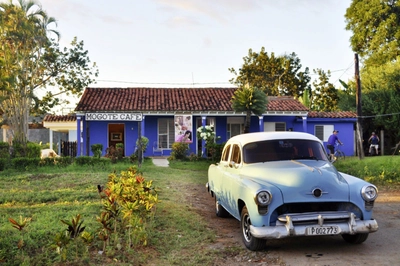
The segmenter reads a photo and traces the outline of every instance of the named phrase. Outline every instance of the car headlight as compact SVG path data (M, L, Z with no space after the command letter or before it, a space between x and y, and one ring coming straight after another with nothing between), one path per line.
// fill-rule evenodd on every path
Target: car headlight
M376 187L371 185L367 185L362 188L361 193L362 196L365 201L373 201L377 198L378 194L378 191Z
M272 196L270 192L268 191L262 190L257 192L254 199L256 204L261 206L265 206L269 205L272 199Z

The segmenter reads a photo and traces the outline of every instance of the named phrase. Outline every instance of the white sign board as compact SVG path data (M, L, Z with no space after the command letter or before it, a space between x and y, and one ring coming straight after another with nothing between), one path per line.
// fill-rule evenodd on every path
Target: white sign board
M85 116L86 121L142 121L143 119L142 113L86 113Z

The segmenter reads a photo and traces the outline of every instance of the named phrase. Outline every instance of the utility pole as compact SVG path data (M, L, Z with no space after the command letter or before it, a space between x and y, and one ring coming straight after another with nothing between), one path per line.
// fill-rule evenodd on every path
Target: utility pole
M355 54L355 70L356 90L356 98L357 116L356 137L356 144L358 157L360 160L364 158L362 131L361 121L362 117L361 98L361 83L359 73L359 63L358 54Z

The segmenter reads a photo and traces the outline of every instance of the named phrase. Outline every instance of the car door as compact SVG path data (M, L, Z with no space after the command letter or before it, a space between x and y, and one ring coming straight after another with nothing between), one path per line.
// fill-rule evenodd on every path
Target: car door
M240 174L240 170L243 164L241 149L240 144L232 144L228 165L225 167L225 171L222 179L223 185L226 195L227 205L223 207L225 207L233 216L237 218L240 216L237 204L241 185Z
M231 145L226 145L223 150L220 163L219 163L212 179L212 188L214 192L217 196L220 202L222 199L224 192L224 186L223 181L225 172L227 167L229 167L229 158L231 149ZM226 204L222 203L223 207Z

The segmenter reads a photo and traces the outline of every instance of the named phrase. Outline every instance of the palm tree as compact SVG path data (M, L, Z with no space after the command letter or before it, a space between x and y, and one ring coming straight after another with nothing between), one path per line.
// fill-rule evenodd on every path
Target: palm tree
M305 91L304 89L303 95L297 99L303 104L303 105L310 109L311 109L312 100L311 97L310 92L307 88Z
M267 105L267 97L265 93L259 89L254 87L250 87L248 83L246 85L237 89L231 99L232 107L235 112L246 112L246 116L245 123L244 133L250 133L250 121L252 113L258 116L262 115L266 111Z
M28 123L28 119L31 107L33 102L35 85L39 76L43 69L39 62L43 54L43 48L50 45L48 34L55 34L59 37L58 32L49 28L49 26L55 23L55 19L47 16L46 12L42 10L40 6L33 1L18 0L18 4L14 5L12 0L7 3L0 3L0 47L1 65L0 96L1 100L0 109L4 111L6 116L9 120L12 127L12 134L15 141L25 145L27 141Z

